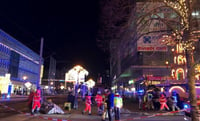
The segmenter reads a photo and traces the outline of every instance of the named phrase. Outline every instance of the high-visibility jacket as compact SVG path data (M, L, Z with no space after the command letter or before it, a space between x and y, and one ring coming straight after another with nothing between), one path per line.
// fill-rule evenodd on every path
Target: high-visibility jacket
M121 108L122 108L123 104L122 97L119 95L115 95L114 98L114 107Z
M86 103L87 104L91 104L92 103L91 100L91 96L89 95L85 97Z
M37 91L35 94L34 92L33 101L34 102L40 102L41 98L39 93Z
M102 104L103 100L102 96L99 94L97 94L95 98L96 103L98 104Z
M34 94L33 99L32 113L33 113L37 106L37 110L39 110L41 106L40 102L41 100L40 94L38 92L37 90Z
M164 97L160 97L159 100L160 104L163 104L167 102L166 98Z

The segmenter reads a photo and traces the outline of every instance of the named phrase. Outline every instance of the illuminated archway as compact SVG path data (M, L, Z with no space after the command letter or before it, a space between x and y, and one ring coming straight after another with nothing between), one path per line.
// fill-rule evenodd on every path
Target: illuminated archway
M174 86L169 89L169 94L173 93L172 92L172 91L176 91L180 96L181 97L187 97L186 92L184 88L180 86Z
M177 80L181 80L185 79L185 77L184 70L182 68L178 68L176 71L176 78Z

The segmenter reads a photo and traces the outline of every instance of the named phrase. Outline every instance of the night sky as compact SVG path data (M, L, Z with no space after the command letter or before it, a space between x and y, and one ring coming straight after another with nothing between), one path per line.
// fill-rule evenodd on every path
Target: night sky
M89 72L91 77L95 77L98 73L102 73L106 69L105 60L105 54L97 47L96 42L96 33L98 29L99 13L99 9L98 0L8 0L4 1L1 1L0 14L0 28L30 48L34 51L39 54L40 44L40 40L42 36L44 39L44 43L43 56L46 61L51 54L57 61L57 68L64 67L69 68L76 64L80 64L84 66Z

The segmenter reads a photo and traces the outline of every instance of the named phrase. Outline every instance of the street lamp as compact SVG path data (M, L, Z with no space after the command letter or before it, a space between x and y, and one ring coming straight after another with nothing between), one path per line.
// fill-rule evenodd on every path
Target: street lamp
M25 88L27 88L26 85L27 76L26 75L21 78L23 78L23 82L25 86ZM24 85L22 88L22 94L26 93L25 92Z
M26 81L27 77L28 76L23 76L23 80Z

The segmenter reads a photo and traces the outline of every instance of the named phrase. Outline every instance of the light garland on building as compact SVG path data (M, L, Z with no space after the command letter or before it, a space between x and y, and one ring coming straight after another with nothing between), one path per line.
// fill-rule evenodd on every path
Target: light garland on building
M187 4L188 1L184 0L173 0L175 1L168 0L164 0L164 3L168 6L175 10L180 16L181 20L181 22L180 22L183 27L182 29L178 31L177 29L172 35L176 38L176 39L179 43L180 42L185 50L194 50L194 41L196 41L196 39L194 35L194 32L191 32L190 35L189 39L185 41L183 41L183 32L184 30L188 30L190 25L189 22L190 24L189 18L189 14L193 14L189 12L189 8L188 8L189 6ZM190 0L189 0L189 4L190 4L194 1Z
M189 19L189 12L188 14L189 9L188 9L186 4L186 0L176 0L172 2L171 0L164 0L164 2L167 6L171 7L178 12L178 13L181 17L181 24L182 24L184 28L182 29L189 29L189 22L188 17ZM192 2L192 0L189 1Z

